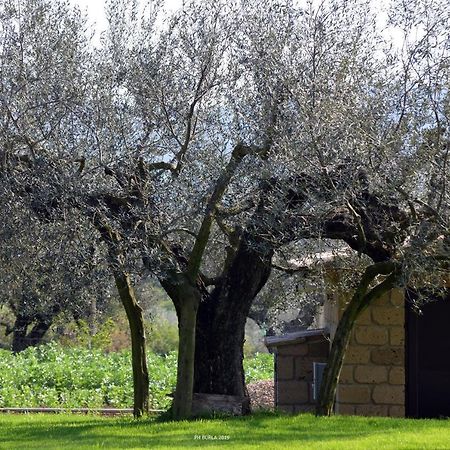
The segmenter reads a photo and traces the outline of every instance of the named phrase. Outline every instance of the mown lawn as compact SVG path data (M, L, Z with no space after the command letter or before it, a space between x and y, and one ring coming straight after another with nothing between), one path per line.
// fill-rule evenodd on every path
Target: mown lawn
M8 415L0 415L0 448L12 450L19 449L89 449L96 448L119 449L166 448L172 449L194 447L251 449L255 448L274 449L430 449L450 449L450 420L417 420L378 418L348 417L316 418L312 415L286 416L271 414L259 414L251 417L188 421L178 423L163 422L153 419L137 422L128 418L106 418L102 417L64 414L58 415Z

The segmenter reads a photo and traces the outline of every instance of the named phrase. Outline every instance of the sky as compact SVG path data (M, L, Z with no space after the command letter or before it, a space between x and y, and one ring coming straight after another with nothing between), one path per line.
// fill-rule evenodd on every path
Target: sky
M83 11L87 11L89 18L91 22L95 23L97 34L106 29L106 21L104 12L104 8L105 0L71 0L71 3L78 5ZM178 8L182 5L182 0L165 0L165 7L169 10L174 10Z
M90 22L96 25L95 26L96 34L94 38L94 43L99 41L100 33L106 29L106 20L104 10L105 0L70 0L72 4L78 5L83 11L87 11ZM183 0L164 0L165 8L169 11L175 10L181 7L183 3ZM393 41L394 45L400 46L402 41L402 36L396 31L391 29L389 32L389 36ZM378 6L386 5L387 0L378 0ZM386 19L383 13L383 19L381 19L382 15L380 14L379 18L383 21Z

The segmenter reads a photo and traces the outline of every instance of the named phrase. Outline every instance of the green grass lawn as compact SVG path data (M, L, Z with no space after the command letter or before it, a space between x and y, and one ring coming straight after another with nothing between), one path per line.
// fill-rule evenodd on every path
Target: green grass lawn
M172 449L194 447L208 448L269 449L385 449L450 449L450 420L421 420L351 417L316 418L311 415L285 416L272 414L258 414L252 417L176 422L159 422L154 419L137 421L127 418L107 418L90 415L86 416L65 414L57 415L14 415L0 415L0 448L9 450L22 449L86 449L97 448L120 449L161 448Z

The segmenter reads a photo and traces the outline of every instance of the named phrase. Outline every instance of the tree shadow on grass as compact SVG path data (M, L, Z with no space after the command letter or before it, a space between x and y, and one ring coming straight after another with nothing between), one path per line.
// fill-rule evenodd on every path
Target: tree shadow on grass
M152 419L136 421L129 419L109 419L93 417L77 418L71 420L70 416L43 418L41 422L35 417L19 420L15 417L7 418L0 418L0 444L1 448L17 449L54 448L63 449L104 448L113 449L150 448L231 447L242 448L248 445L270 448L293 446L314 448L318 445L336 444L364 439L370 436L375 438L410 430L416 433L423 429L430 433L430 423L425 421L404 421L390 419L348 418L316 418L310 415L303 415L290 417L264 414L242 418L223 418L215 420L196 420L177 423L171 422L159 422Z

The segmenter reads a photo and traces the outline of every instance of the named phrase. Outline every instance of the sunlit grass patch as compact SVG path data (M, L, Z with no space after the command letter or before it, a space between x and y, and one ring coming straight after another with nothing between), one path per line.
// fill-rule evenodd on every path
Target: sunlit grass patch
M169 448L173 449L190 447L251 449L255 448L274 449L395 449L450 449L450 420L422 420L352 417L315 418L311 415L288 416L266 413L240 418L205 419L179 422L164 422L153 419L136 421L130 418L108 418L90 415L0 415L0 447L7 449L80 449L101 448L116 449Z

